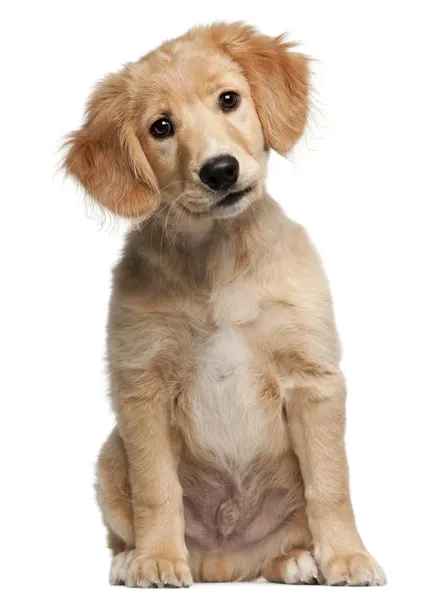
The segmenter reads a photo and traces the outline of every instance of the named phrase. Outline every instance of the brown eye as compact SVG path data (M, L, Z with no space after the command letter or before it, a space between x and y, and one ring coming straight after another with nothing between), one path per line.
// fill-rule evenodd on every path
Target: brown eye
M240 101L240 97L237 93L232 91L228 91L221 94L219 98L220 105L224 111L234 110L238 106Z
M151 133L154 137L159 138L164 138L173 135L173 128L171 122L165 118L161 118L154 122L151 127Z

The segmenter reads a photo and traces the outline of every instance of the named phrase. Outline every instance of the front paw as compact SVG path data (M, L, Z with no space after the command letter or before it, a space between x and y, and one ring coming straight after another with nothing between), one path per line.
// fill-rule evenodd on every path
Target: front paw
M383 570L374 558L365 552L358 552L358 553L339 555L333 557L320 566L325 582L329 585L369 586L380 586L386 584L386 578Z
M167 559L163 557L151 557L140 554L137 554L128 569L126 579L126 585L129 587L138 587L142 588L155 587L173 587L177 588L184 587L189 587L193 582L189 566L185 560L181 559Z

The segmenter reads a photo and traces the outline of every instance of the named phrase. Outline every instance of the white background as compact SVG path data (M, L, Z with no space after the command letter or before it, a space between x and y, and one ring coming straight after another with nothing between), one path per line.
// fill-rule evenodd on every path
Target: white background
M0 594L7 598L43 597L48 598L129 598L160 593L238 597L245 592L302 598L367 597L399 598L403 592L421 591L434 598L436 582L437 536L436 498L437 312L437 116L436 67L438 56L433 1L276 1L194 2L101 1L47 2L4 3L1 18L0 238L1 250L1 461ZM316 60L314 108L311 126L292 163L273 155L268 183L270 190L292 218L306 225L323 257L332 286L349 387L347 442L351 469L352 494L359 527L367 545L386 569L390 585L381 589L337 589L254 584L195 585L190 591L143 591L108 587L109 558L92 488L95 455L114 422L107 403L103 356L104 334L111 268L120 250L124 228L107 222L104 227L87 215L78 189L55 173L61 136L80 124L84 100L97 79L192 25L218 19L244 19L272 35L288 30Z

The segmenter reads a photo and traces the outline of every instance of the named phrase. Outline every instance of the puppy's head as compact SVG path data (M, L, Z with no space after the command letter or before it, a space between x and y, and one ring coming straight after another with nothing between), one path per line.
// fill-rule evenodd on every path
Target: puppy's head
M84 127L70 135L65 165L68 173L78 180L89 194L105 208L122 217L143 218L160 206L205 218L223 218L238 214L262 194L268 148L285 155L301 135L306 122L309 90L307 61L304 56L291 52L292 45L281 40L258 34L253 28L240 24L217 24L210 27L195 28L182 37L167 43L138 61L127 65L120 73L108 76L96 89L89 100Z

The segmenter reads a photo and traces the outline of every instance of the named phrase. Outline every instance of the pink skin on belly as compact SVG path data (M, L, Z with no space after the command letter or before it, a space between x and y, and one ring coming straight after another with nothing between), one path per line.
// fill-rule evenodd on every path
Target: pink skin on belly
M202 482L203 486L196 486L196 494L194 489L185 490L184 507L186 538L198 546L210 551L235 550L260 541L274 531L295 511L303 504L303 492L300 480L296 480L288 489L268 488L266 482L255 476L248 476L239 487L221 477Z

